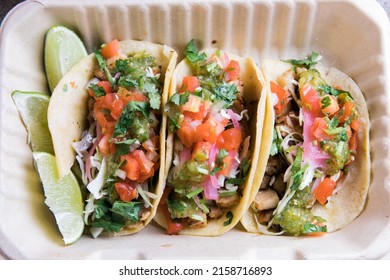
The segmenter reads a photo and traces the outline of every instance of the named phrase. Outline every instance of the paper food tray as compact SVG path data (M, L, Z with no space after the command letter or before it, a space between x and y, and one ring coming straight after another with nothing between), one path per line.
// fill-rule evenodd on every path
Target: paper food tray
M24 2L12 10L4 20L0 36L0 251L6 258L17 259L340 259L382 258L390 252L390 228L389 224L390 206L390 144L389 67L390 63L389 24L386 14L375 1L167 1L102 1L84 0L56 1L43 0ZM57 229L54 218L45 204L41 184L33 166L31 150L27 143L27 134L10 95L13 90L48 92L43 65L43 46L45 33L52 25L64 25L78 32L90 53L97 46L114 38L143 40L170 45L181 54L190 39L194 38L202 42L201 48L217 47L239 55L249 55L259 62L264 58L285 59L303 57L313 50L322 54L326 63L344 71L356 81L365 95L370 115L371 125L370 137L372 166L370 191L365 209L355 221L341 230L318 238L307 237L265 236L246 233L240 226L222 236L212 238L184 236L167 236L165 231L152 224L135 235L117 238L92 238L84 235L76 244L65 246Z

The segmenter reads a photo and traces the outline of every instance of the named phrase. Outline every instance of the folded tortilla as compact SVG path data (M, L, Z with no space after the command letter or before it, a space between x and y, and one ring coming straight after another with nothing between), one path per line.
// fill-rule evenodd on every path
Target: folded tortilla
M96 58L94 54L90 54L76 65L63 77L54 90L50 100L48 111L48 123L52 138L58 167L58 171L61 177L69 173L75 161L76 153L71 144L80 141L82 134L88 127L87 116L89 112L87 103L90 97L87 91L87 84L94 76L95 71L99 70L99 66ZM159 149L160 165L158 177L153 187L156 198L151 200L151 213L148 218L137 224L133 224L126 226L118 233L112 233L109 235L127 235L137 232L146 226L152 219L156 210L164 188L165 144L166 118L163 112L163 106L167 99L170 82L173 71L176 64L177 54L173 49L167 46L146 42L129 40L119 42L120 46L120 52L127 56L135 53L144 52L148 53L156 58L156 63L161 66L161 75L159 79L163 85L160 110L162 118L160 120Z
M191 228L185 222L183 228L179 234L187 235L206 236L215 236L224 234L235 226L239 221L247 206L252 185L257 185L259 180L261 180L263 170L258 169L261 142L263 131L263 122L266 117L270 118L271 110L266 111L266 92L263 77L261 72L256 65L253 59L241 57L218 50L218 56L226 55L229 59L238 61L240 66L242 76L243 90L242 98L245 102L249 117L250 145L249 149L251 164L250 170L242 186L242 192L238 204L223 210L223 214L218 218L208 218L206 227ZM169 93L169 98L180 90L183 77L194 75L191 63L186 58L178 64L173 75L171 86ZM174 146L175 140L179 138L174 133L169 130L167 141L167 154L165 172L165 177L169 178L169 171L174 168L173 161L175 147ZM163 212L159 210L155 216L156 222L164 228L167 228L167 222ZM207 59L217 52L214 48L199 52L207 54ZM229 213L231 215L229 222ZM267 109L272 109L268 106Z
M327 232L332 232L344 227L356 219L363 209L367 198L370 181L370 174L369 131L370 127L368 111L366 102L362 93L357 85L349 76L334 68L326 68L318 66L314 67L319 71L324 81L333 88L341 89L350 93L356 105L359 116L360 128L358 132L358 144L354 161L348 167L348 174L344 176L337 186L337 192L335 191L326 204L322 205L316 201L311 209L314 216L318 216L326 220ZM241 223L248 232L256 233L273 234L273 232L267 230L267 223L259 224L256 211L252 204L261 186L261 179L258 185L253 188L250 196L250 200L247 210L241 219ZM282 75L292 67L291 63L273 60L264 60L262 64L262 68L266 81L268 99L272 99L270 85L270 81L277 81ZM275 112L272 112L273 116L270 120L265 122L263 129L269 134L263 136L262 145L272 144L273 140L273 130L275 122ZM263 165L267 165L267 158L265 156ZM275 217L275 210L271 215Z

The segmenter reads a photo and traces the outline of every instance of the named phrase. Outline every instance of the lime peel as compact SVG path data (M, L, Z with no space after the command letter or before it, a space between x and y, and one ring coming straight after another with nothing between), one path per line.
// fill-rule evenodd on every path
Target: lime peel
M50 91L52 92L62 77L77 63L83 58L87 56L87 51L82 41L75 32L63 26L52 26L47 32L45 37L44 52L44 58L46 75Z
M28 133L28 143L31 144L32 151L39 151L54 154L54 150L51 135L48 126L47 111L49 103L49 97L47 94L36 92L32 92L14 91L11 95L13 99Z
M42 152L33 152L34 161L42 182L44 193L46 198L45 203L50 209L54 215L59 229L62 235L65 244L71 244L78 240L84 231L83 210L83 201L81 191L77 180L73 173L70 173L60 179L56 164L56 160L54 156L48 153Z

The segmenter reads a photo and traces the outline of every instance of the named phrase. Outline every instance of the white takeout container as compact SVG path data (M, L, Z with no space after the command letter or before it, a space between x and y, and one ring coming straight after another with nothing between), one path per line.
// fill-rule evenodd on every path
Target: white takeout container
M77 0L59 1L42 0L24 2L12 10L4 20L0 35L0 253L7 258L16 259L368 259L389 258L390 246L390 125L389 90L390 76L389 70L390 60L389 22L384 10L374 1L286 1L182 1L178 0L154 1L109 1ZM240 226L220 237L167 236L165 231L152 224L135 235L117 238L93 238L84 235L76 244L68 246L64 245L52 214L44 203L44 197L39 178L33 167L32 154L27 142L27 134L10 95L13 90L48 92L43 65L43 46L45 33L52 25L64 25L78 32L90 53L96 45L115 39L135 39L167 44L174 48L181 54L191 38L197 39L201 48L216 47L244 56L252 56L258 63L263 58L287 59L304 57L313 50L322 53L325 63L336 67L353 77L365 94L371 121L371 158L372 162L371 183L368 200L364 210L356 220L341 230L318 238L308 237L264 236L246 233Z

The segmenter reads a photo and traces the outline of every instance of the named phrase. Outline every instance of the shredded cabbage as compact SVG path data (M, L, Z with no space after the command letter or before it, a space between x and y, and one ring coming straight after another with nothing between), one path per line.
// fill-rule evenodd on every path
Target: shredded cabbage
M104 192L101 192L104 186L105 182L105 176L107 169L106 159L103 157L99 172L95 179L90 182L87 186L87 188L94 197L95 199L99 199L104 196Z

